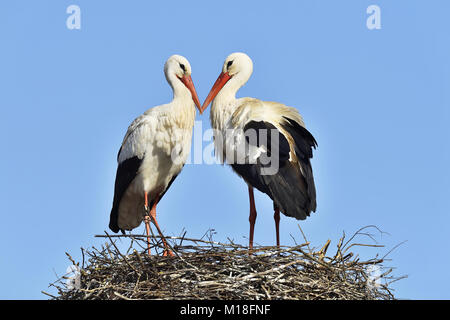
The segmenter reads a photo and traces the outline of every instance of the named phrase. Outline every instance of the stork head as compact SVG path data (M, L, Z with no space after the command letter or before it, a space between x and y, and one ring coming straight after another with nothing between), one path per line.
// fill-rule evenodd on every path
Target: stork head
M191 76L191 72L192 72L190 64L186 58L180 55L172 55L166 62L164 68L165 75L167 80L172 87L176 96L177 90L180 86L179 80L182 85L188 89L192 97L192 99L200 112L202 113L200 102L193 83Z
M226 58L222 68L222 71L209 93L203 104L201 108L201 112L203 112L211 102L224 87L230 89L230 94L235 94L237 90L241 87L247 82L251 75L253 71L253 63L249 56L244 53L238 52L231 54Z

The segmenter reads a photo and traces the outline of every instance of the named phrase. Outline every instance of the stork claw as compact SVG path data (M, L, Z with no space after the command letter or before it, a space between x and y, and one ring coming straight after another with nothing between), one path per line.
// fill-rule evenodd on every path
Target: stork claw
M174 253L169 249L165 249L163 253L164 258L165 257L167 256L174 257Z

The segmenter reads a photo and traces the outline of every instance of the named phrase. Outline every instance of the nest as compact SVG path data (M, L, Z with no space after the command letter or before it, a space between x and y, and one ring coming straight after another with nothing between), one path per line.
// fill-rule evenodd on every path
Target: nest
M165 237L175 256L162 256L163 247L161 239L164 236L151 236L152 256L147 255L147 237L142 235L104 235L109 241L100 248L82 249L83 260L81 264L74 261L70 255L66 253L73 265L73 275L65 275L50 285L57 289L59 295L55 296L42 292L57 300L88 299L250 299L254 300L289 299L299 300L336 299L388 300L395 299L389 284L399 279L391 275L392 269L384 266L385 257L376 257L363 261L349 249L361 246L382 247L377 244L352 243L355 236L362 233L362 228L346 242L344 234L339 240L334 254L327 254L331 242L329 239L320 250L311 249L309 242L288 247L254 247L251 253L247 247L234 243L230 240L226 243L214 242L211 238L193 239L183 237ZM128 249L122 254L117 245L118 238L130 242Z

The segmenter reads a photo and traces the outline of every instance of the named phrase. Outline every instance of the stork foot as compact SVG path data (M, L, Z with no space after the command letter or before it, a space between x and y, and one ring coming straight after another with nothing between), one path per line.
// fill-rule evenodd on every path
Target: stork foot
M167 257L166 256L174 257L174 253L169 249L165 249L163 253L163 256Z

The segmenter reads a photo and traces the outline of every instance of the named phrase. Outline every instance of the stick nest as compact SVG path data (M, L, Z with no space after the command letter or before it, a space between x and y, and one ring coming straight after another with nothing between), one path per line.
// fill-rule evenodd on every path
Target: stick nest
M290 247L255 247L250 254L248 248L234 243L221 243L212 241L212 231L209 239L189 239L184 237L164 237L174 253L173 257L161 255L163 250L161 236L151 236L152 256L146 253L147 238L141 235L132 235L116 236L104 235L109 241L99 249L93 247L88 250L82 249L83 264L75 262L70 255L66 253L73 265L73 273L64 275L49 286L57 288L58 296L49 295L54 299L62 300L83 299L253 299L292 299L296 300L303 299L313 300L320 299L375 299L388 300L395 299L389 284L399 279L391 276L392 268L383 267L385 256L362 261L355 253L348 251L361 246L382 247L376 244L362 244L353 242L356 235L367 234L362 232L362 228L346 242L344 234L339 240L334 254L327 255L330 240L319 250L313 250L308 242ZM130 242L128 250L123 253L117 248L117 241L123 244L124 240Z

